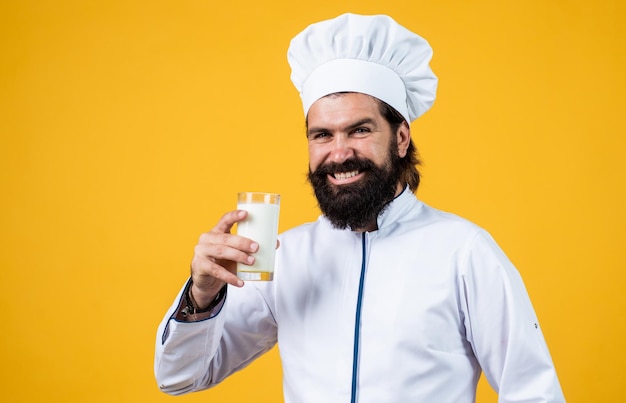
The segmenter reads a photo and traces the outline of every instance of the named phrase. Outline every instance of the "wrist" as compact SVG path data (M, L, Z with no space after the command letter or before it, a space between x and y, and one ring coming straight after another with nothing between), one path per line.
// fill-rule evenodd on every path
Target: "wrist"
M197 318L197 314L203 314L211 312L212 310L222 302L226 294L227 288L226 284L223 285L215 295L213 295L209 302L204 305L198 305L192 292L193 284L190 280L190 286L188 286L184 293L184 307L181 312L183 317L188 318Z
M221 285L215 289L203 290L198 287L191 280L191 284L187 291L186 290L188 300L192 302L194 307L198 310L203 310L209 306L219 295L221 291L226 285Z

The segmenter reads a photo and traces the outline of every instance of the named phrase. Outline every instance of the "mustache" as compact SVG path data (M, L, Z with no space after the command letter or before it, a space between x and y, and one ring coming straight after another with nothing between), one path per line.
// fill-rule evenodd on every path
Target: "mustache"
M366 159L352 158L340 163L332 162L324 164L320 166L314 171L310 172L310 175L317 177L326 177L327 175L331 175L338 172L348 172L356 170L361 171L372 170L370 169L376 168L375 164L371 161Z

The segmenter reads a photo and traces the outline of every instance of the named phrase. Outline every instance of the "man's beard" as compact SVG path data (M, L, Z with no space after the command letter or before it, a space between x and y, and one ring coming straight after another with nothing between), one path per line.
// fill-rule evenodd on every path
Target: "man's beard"
M377 218L384 210L390 201L394 199L400 175L400 158L397 153L397 147L390 147L389 155L382 167L378 167L371 160L356 158L350 159L340 164L330 163L320 166L313 173L310 169L308 178L313 187L320 209L335 228L340 229L349 228L355 230L364 229L376 222ZM366 175L356 182L339 186L331 184L327 176L339 172L349 172L356 170Z

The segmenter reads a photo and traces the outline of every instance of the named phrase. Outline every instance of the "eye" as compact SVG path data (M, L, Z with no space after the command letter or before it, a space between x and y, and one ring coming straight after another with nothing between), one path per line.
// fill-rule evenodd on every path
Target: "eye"
M353 130L353 134L358 134L356 135L363 134L367 134L371 132L371 131L369 128L365 127L359 127Z
M330 134L326 132L314 132L316 133L311 133L309 136L309 140L322 140L330 137Z

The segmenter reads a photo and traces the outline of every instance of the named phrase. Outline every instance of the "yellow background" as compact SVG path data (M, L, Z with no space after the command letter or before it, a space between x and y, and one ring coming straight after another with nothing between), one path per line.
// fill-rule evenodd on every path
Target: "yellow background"
M276 349L214 390L174 399L159 392L152 375L155 329L188 273L188 265L199 233L210 229L224 211L234 208L237 190L262 190L282 193L281 231L317 217L318 212L305 178L307 159L301 104L290 82L286 54L289 39L310 23L346 12L385 13L428 39L436 52L432 64L441 81L435 108L413 124L413 135L425 162L420 197L433 206L462 215L490 231L522 273L539 316L568 402L617 402L626 400L625 206L624 125L626 10L623 0L435 1L269 1L154 0L62 1L4 0L0 5L0 312L0 400L8 402L149 402L242 401L276 402L281 400L281 371ZM496 395L481 381L479 402L496 402Z

